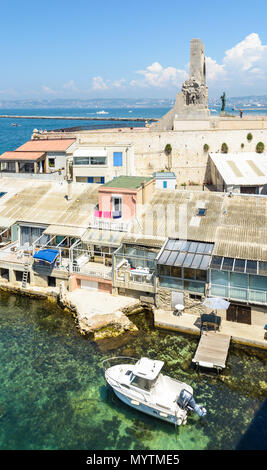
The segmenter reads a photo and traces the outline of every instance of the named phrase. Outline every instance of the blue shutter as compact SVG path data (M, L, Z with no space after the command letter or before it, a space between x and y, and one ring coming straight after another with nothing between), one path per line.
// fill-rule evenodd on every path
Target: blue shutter
M167 188L167 181L163 181L163 188Z
M123 165L122 158L122 152L113 152L113 166L121 166Z
M105 177L101 177L101 184L104 184L105 182Z
M92 177L88 177L88 183L93 183L94 182L94 178Z

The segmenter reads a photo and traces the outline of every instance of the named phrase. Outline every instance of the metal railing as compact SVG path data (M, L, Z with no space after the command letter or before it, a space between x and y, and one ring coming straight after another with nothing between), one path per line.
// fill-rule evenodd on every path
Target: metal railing
M71 271L74 273L83 274L87 276L104 279L110 280L112 279L112 275L113 274L102 271L94 271L87 269L86 270L86 266L81 266L81 267L73 265L72 264Z
M246 302L258 303L263 304L267 304L267 291L254 289L250 289L238 287L225 286L217 284L211 284L210 289L211 295L217 295L228 299L229 300L234 300Z
M106 219L98 217L94 217L90 220L89 224L89 228L93 228L110 230L114 230L118 231L125 232L129 231L130 226L130 222L119 222L116 218L115 220L111 219Z

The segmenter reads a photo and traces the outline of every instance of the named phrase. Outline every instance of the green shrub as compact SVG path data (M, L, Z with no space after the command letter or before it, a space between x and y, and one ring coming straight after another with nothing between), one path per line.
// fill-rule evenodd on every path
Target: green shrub
M203 147L204 152L208 152L209 149L209 145L205 143Z
M258 142L256 146L256 152L259 153L263 153L264 151L264 143L262 142Z
M171 144L166 144L164 151L166 155L167 155L171 154L172 150L172 148Z
M222 143L221 150L222 153L228 153L228 145L226 143Z
M249 142L253 139L253 135L250 133L247 134L247 139Z

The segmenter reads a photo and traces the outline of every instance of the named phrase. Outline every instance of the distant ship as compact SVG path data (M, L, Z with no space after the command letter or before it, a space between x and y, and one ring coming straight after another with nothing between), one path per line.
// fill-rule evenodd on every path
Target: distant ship
M109 114L109 113L103 110L101 111L96 112L96 114Z
M18 127L18 125L19 124L15 123L10 124L14 127Z

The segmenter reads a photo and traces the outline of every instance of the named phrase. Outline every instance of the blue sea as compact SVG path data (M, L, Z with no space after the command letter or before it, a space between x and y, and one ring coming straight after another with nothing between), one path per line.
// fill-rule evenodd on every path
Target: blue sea
M45 450L63 449L88 450L160 450L267 449L266 352L258 350L253 351L231 346L226 368L222 375L198 373L191 364L197 345L197 339L193 336L161 331L155 328L151 316L145 312L131 318L139 328L138 334L127 338L126 344L106 345L97 345L77 331L73 317L54 304L39 300L0 292L0 449ZM131 409L122 403L106 389L101 365L102 360L113 355L123 355L135 357L146 356L165 361L165 373L192 385L196 399L208 409L207 417L203 420L191 414L185 427L177 428ZM13 150L31 138L33 129L54 129L88 125L97 127L102 124L96 121L17 119L17 127L12 126L14 119L0 119L0 152ZM105 111L104 117L162 117L169 109L55 109L7 110L1 109L0 114L67 116L101 116L96 112Z
M158 330L153 325L151 314L145 312L130 317L139 329L137 334L128 337L126 343L96 345L87 337L80 334L76 328L73 316L53 303L1 292L0 297L0 450L69 450L186 450L267 449L266 351L251 351L231 346L226 367L222 374L197 372L192 363L198 341L197 337ZM106 387L101 362L108 357L121 355L135 357L144 356L165 361L164 373L187 383L193 387L196 401L207 408L207 416L202 420L195 414L189 414L187 425L176 428L170 424L144 414L125 405Z
M10 151L14 150L31 138L32 133L34 129L43 130L55 130L65 128L69 128L81 126L90 128L116 127L121 126L143 126L146 124L142 122L120 121L111 122L104 121L53 119L53 116L93 117L102 118L112 117L119 118L134 118L138 117L145 118L160 118L170 109L162 108L143 108L139 109L133 108L122 109L98 108L87 109L81 108L62 108L52 109L48 108L36 109L8 109L0 108L0 115L39 116L51 116L51 119L26 119L0 118L0 154L6 151ZM14 127L12 124L18 124Z
M54 130L81 126L89 128L117 127L121 125L130 127L139 126L144 126L145 124L141 122L123 121L119 122L97 121L58 119L53 119L53 116L94 117L101 118L99 117L132 118L160 118L171 108L102 108L58 108L54 109L50 108L12 109L8 109L0 108L0 115L39 116L51 116L51 119L26 119L0 118L0 154L6 151L12 151L30 139L34 129L43 130ZM260 109L255 111L243 110L245 116L248 114L266 114L266 111ZM211 115L219 115L220 107L215 108L211 107ZM234 115L238 115L240 111L230 108L225 110ZM14 127L12 124L18 124Z

